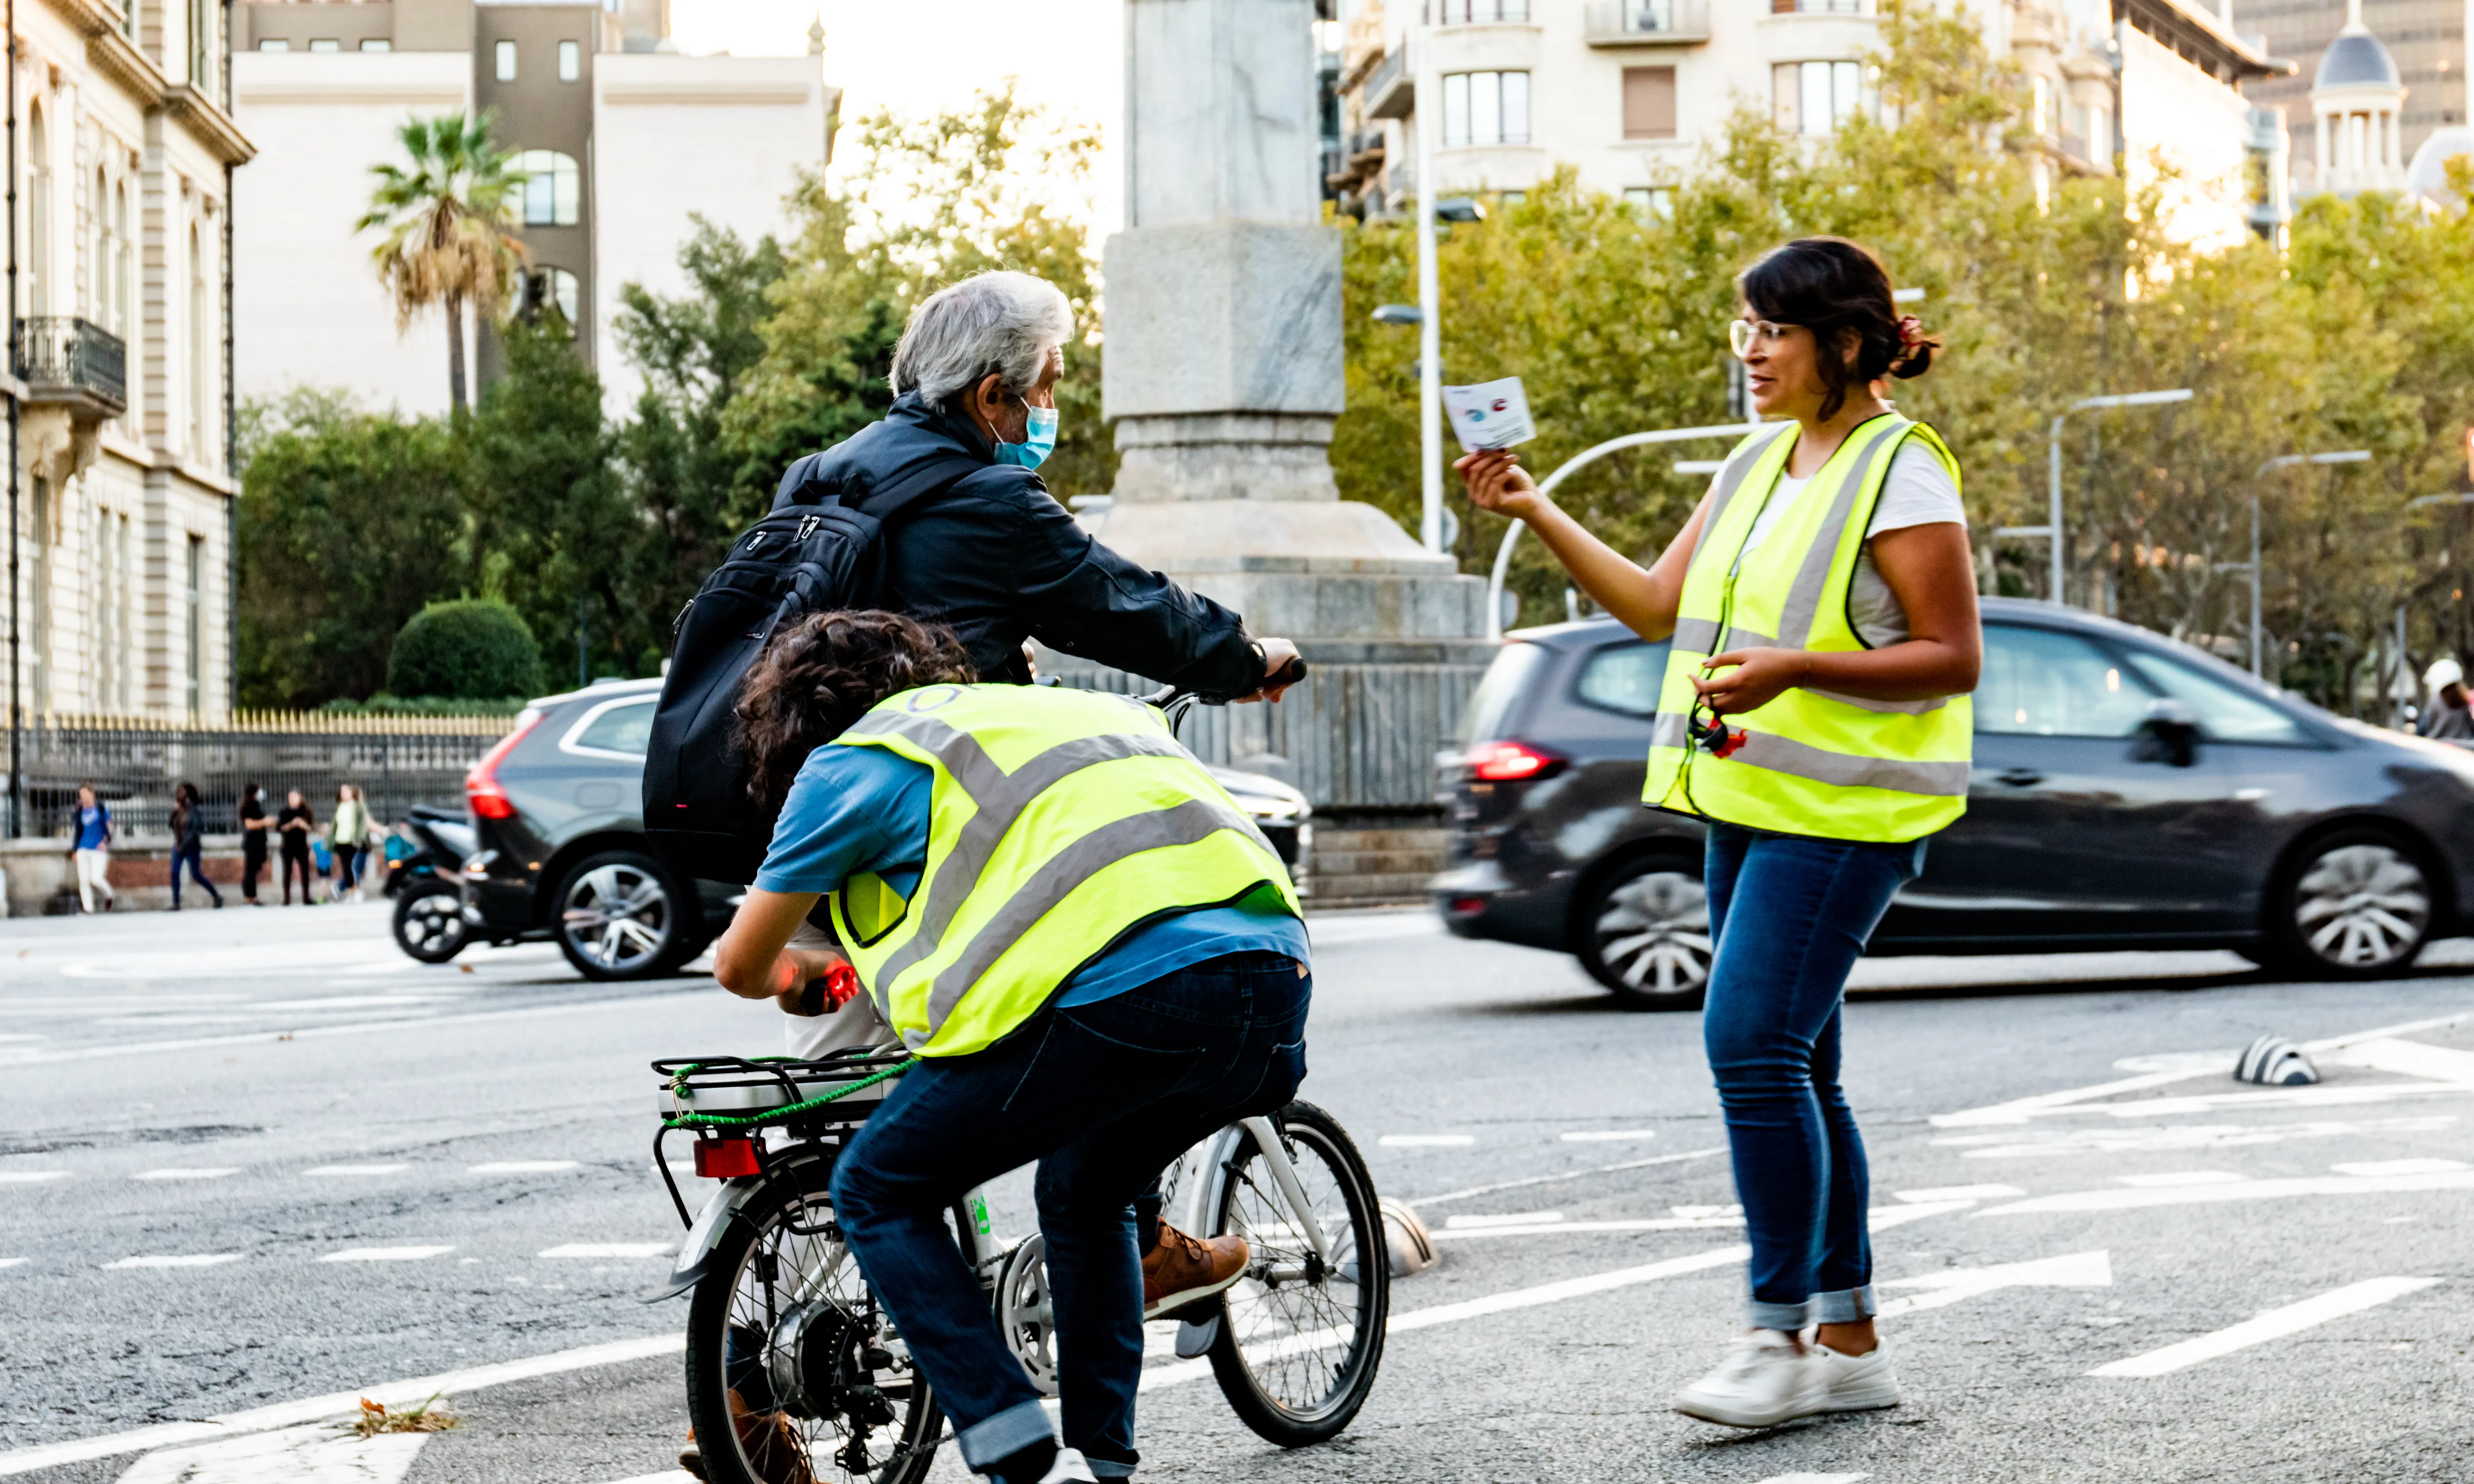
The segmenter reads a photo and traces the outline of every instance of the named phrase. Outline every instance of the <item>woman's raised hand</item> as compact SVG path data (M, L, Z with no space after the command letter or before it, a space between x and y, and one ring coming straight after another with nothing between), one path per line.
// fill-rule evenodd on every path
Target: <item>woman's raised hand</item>
M1518 520L1529 520L1543 504L1536 483L1510 450L1494 450L1467 453L1452 465L1462 476L1471 501L1481 509Z

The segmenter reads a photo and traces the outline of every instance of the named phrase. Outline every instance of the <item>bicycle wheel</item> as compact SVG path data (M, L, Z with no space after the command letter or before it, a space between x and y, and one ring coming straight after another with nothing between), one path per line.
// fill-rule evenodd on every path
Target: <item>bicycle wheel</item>
M1253 1249L1246 1275L1225 1294L1221 1331L1208 1353L1219 1386L1243 1422L1264 1439L1290 1448L1327 1440L1344 1430L1365 1402L1379 1368L1388 1316L1388 1250L1372 1180L1347 1132L1325 1110L1300 1100L1273 1115L1314 1220L1324 1235L1331 1261L1319 1259L1252 1136L1242 1133L1230 1156L1211 1231L1244 1236Z
M944 1422L931 1391L834 1227L825 1190L802 1188L796 1169L748 1204L720 1238L706 1276L691 1294L686 1351L690 1417L711 1484L792 1484L812 1478L868 1484L916 1484L928 1474Z

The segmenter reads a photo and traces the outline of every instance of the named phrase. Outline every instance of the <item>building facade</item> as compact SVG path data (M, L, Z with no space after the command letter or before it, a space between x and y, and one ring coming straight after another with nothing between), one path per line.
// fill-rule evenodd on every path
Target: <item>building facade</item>
M698 216L747 237L782 231L788 194L827 161L839 94L822 81L820 28L806 58L686 57L670 43L667 0L250 0L235 7L234 89L240 117L264 153L242 189L235 304L243 338L237 376L242 396L271 396L301 384L347 388L372 403L432 414L448 406L447 334L435 312L398 334L394 306L369 260L376 237L353 231L370 196L372 165L401 156L395 133L409 116L492 111L500 147L516 152L526 182L520 233L533 259L528 294L562 310L617 413L632 406L641 382L612 332L622 284L637 282L659 294L686 290L675 257ZM482 333L478 368L486 379L496 357Z
M1766 115L1781 131L1817 138L1880 105L1867 57L1880 51L1877 0L1426 0L1437 11L1430 37L1442 94L1436 160L1439 195L1526 188L1564 163L1577 167L1583 184L1654 209L1741 109ZM2213 11L2185 0L1964 0L1995 55L2012 59L2025 74L2047 170L2106 173L2162 156L2190 182L2174 209L2192 212L2186 231L2233 236L2244 230L2255 129L2243 83L2283 70ZM1415 0L1343 0L1332 187L1347 209L1389 213L1411 194L1409 127L1419 105L1408 41L1421 10Z
M2394 159L2409 162L2437 131L2468 125L2467 43L2473 0L2244 0L2241 11L2244 29L2259 33L2265 51L2299 63L2297 75L2256 82L2246 90L2256 104L2285 109L2290 126L2293 189L2302 195L2323 190L2350 192L2350 182L2331 179L2328 172L2360 170L2341 123L2324 157L2319 151L2320 110L2314 94L2387 82L2403 96L2392 111ZM2378 137L2365 137L2362 161L2376 165ZM2389 78L2377 76L2376 60L2386 60ZM2329 109L2340 117L2371 109ZM2401 188L2405 172L2399 168L2390 188ZM2365 48L2358 37L2372 38L2372 48Z
M228 717L231 695L230 541L236 489L230 475L228 255L233 173L254 152L226 107L226 42L219 5L191 0L17 0L13 122L13 357L8 391L15 404L17 461L11 477L15 551L13 702L28 714L87 714L212 721Z

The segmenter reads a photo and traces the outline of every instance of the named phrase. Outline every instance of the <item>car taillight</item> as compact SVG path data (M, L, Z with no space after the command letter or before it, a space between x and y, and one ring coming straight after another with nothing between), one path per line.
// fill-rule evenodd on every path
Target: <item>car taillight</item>
M465 786L469 805L474 816L494 820L511 818L517 810L497 777L497 769L509 754L543 718L543 714L528 710L521 715L514 729L489 751L467 774Z
M1489 781L1516 781L1539 778L1558 768L1564 760L1557 755L1515 742L1494 742L1478 744L1466 755L1464 762L1473 778Z

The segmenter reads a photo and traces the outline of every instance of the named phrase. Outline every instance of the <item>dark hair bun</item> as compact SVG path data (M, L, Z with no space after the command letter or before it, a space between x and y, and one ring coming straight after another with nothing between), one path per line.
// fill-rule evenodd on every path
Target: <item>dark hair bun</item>
M1928 371L1940 342L1925 333L1916 318L1898 314L1890 278L1878 257L1867 248L1840 236L1801 237L1764 254L1739 276L1736 285L1744 303L1761 319L1807 328L1821 347L1844 345L1852 333L1856 349L1852 363L1831 353L1818 356L1818 367L1829 392L1820 412L1825 419L1836 414L1852 389L1887 376L1909 379Z

